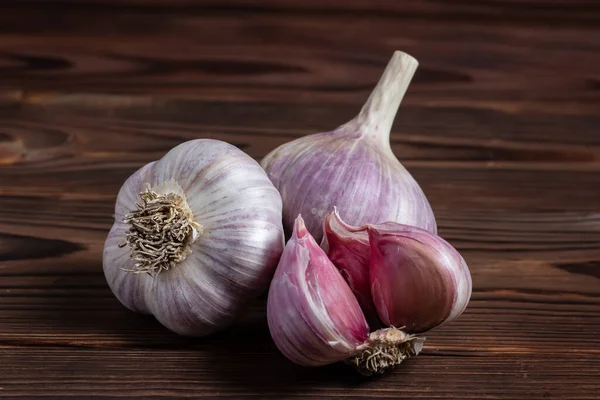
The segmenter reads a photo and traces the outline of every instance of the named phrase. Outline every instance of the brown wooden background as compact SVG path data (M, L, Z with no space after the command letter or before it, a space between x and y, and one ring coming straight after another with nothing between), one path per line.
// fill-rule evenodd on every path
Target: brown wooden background
M591 0L325 1L42 0L1 2L0 13L0 398L175 398L186 397L280 399L288 398L351 399L387 398L600 399L600 2ZM282 357L271 343L260 300L235 328L206 339L184 339L169 332L151 318L129 313L112 295L103 276L100 256L117 192L124 179L144 163L158 158L174 145L191 138L210 137L230 141L259 159L277 145L303 135L333 128L356 114L395 48L416 56L421 66L394 125L393 149L425 190L438 217L441 234L462 251L472 270L474 289L471 305L461 319L430 334L423 354L387 376L371 380L360 378L341 364L312 370L295 366Z

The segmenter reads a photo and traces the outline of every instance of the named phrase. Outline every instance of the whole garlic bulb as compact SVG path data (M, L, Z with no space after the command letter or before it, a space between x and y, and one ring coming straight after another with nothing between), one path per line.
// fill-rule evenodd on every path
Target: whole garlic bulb
M308 230L318 242L322 237L322 226L325 216L337 206L346 222L353 225L391 221L419 227L435 233L437 228L433 212L421 188L409 173L396 158L391 149L389 139L391 127L398 108L418 65L417 61L408 54L396 51L390 61L379 82L360 112L354 119L332 131L306 136L280 146L267 155L261 162L269 177L280 192L283 200L284 227L290 231L298 214L303 215Z
M267 287L283 249L284 238L281 220L282 204L280 196L258 163L235 146L216 140L203 139L186 142L176 147L159 160L148 164L133 174L123 185L118 195L115 208L115 221L106 241L103 256L104 273L113 292L123 305L134 311L153 315L165 326L175 332L186 335L206 335L223 328L232 322L247 300Z

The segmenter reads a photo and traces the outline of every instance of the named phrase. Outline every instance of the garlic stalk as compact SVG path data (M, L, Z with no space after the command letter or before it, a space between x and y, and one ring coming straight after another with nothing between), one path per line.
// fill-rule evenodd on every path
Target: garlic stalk
M276 345L285 356L299 364L309 366L328 364L343 360L367 375L384 372L421 351L424 338L417 335L458 317L465 309L471 294L471 280L468 267L458 252L439 236L422 229L390 222L378 225L350 226L335 212L327 216L325 226L326 238L322 245L327 251L331 261L308 232L300 215L296 221L292 236L285 248L270 288L267 311L270 330ZM365 329L368 317L370 326Z
M106 241L103 256L104 273L113 292L123 305L134 311L154 315L163 325L180 334L201 336L214 332L230 324L248 300L266 288L283 250L283 228L281 222L282 200L258 163L234 146L220 141L204 139L190 141L177 146L159 160L146 165L132 175L121 188L115 205L115 221Z
M322 237L322 226L325 216L337 206L346 222L353 225L391 221L419 227L435 233L436 225L432 210L422 190L410 174L395 157L390 146L390 131L394 118L418 64L416 60L408 54L397 51L393 55L380 80L360 112L354 119L332 131L307 136L280 146L267 155L261 162L269 177L280 192L283 200L284 226L289 232L298 214L304 215L307 228L318 242Z

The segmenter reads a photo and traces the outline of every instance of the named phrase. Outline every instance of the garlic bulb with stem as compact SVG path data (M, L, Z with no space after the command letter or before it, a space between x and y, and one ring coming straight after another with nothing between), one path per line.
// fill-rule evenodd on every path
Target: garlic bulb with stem
M471 278L465 262L455 249L437 235L422 229L394 223L353 227L344 223L336 212L325 220L337 219L337 226L331 229L324 244L330 255L333 249L352 248L346 252L351 268L343 257L334 258L339 265L334 265L307 230L300 215L296 220L292 235L285 248L269 291L267 312L270 331L277 346L284 355L296 363L307 366L324 365L344 360L366 375L384 372L421 351L424 338L417 335L456 318L464 311L471 294ZM363 266L366 274L360 269L357 260L368 260ZM377 320L376 324L367 323L367 318ZM346 241L342 246L338 246L338 241ZM361 251L369 254L357 257ZM357 242L357 246L349 246L353 241Z
M115 208L115 221L106 241L103 256L104 273L113 293L127 308L141 313L152 314L166 327L179 334L199 336L210 334L229 325L251 297L266 289L282 252L284 241L281 219L282 205L280 196L258 163L236 147L218 140L202 139L186 142L169 151L164 157L141 168L124 183L118 195Z
M306 136L280 146L267 155L261 163L272 181L282 195L284 226L289 233L297 214L303 214L307 228L318 242L322 237L322 226L325 215L332 211L334 204L338 207L345 221L353 225L394 221L436 232L436 222L431 208L422 190L410 174L395 157L390 146L390 131L394 118L418 64L414 57L396 50L380 80L358 115L352 120L332 131Z

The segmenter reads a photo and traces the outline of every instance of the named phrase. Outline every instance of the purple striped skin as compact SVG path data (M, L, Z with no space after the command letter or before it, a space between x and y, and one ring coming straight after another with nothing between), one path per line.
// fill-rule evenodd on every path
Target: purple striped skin
M368 338L369 328L356 299L343 278L307 230L301 217L297 217L291 238L286 245L273 279L269 292L267 310L268 323L272 338L279 349L287 358L298 364L306 366L318 366L344 360L353 354L358 346Z
M281 194L283 201L283 217L285 230L289 232L297 215L303 214L307 228L316 240L320 241L323 235L322 228L325 216L336 206L345 222L353 225L373 224L393 221L420 227L435 233L437 228L433 211L422 190L414 179L395 157L390 149L379 145L375 138L351 130L348 126L336 131L307 136L285 144L272 151L261 163L269 177Z
M324 227L326 235L322 245L331 260L342 273L355 293L371 326L394 326L408 333L422 333L455 319L463 312L469 301L472 289L470 272L462 256L447 242L437 235L422 229L392 222L375 225L352 226L344 222L336 211L327 216ZM370 321L376 320L379 325Z
M134 311L154 315L164 326L182 335L203 336L220 330L232 323L247 301L267 288L284 246L283 228L281 223L282 205L280 196L258 163L236 147L218 140L202 139L186 142L176 147L159 160L142 167L127 180L119 192L115 208L115 222L105 243L103 265L106 278L113 292L123 305ZM132 269L133 263L129 246L120 248L119 244L124 243L128 225L122 222L126 214L135 209L141 191L149 184L154 188L173 178L182 189L196 222L202 225L203 233L192 245L192 253L183 261L168 271L164 271L154 278L146 274L133 274L122 269Z

